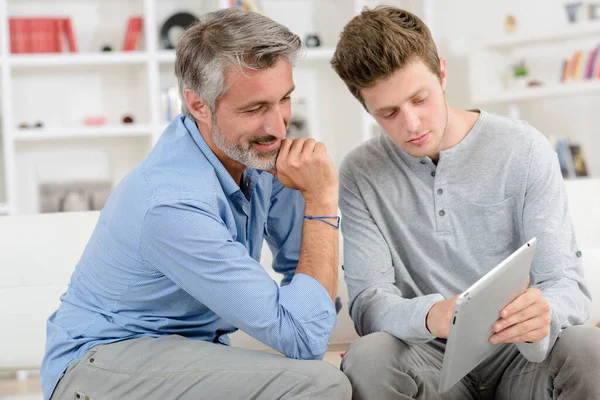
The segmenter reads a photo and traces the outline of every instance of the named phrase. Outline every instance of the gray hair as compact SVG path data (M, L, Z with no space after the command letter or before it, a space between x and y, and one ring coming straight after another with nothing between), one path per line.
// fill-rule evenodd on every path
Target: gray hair
M189 89L206 101L213 115L216 110L216 100L229 89L225 86L225 71L231 66L239 68L243 72L244 68L255 70L272 67L280 57L285 57L293 64L303 49L301 39L284 26L260 14L235 8L229 8L203 15L198 22L188 28L179 41L176 52L175 70L182 102L182 113L189 117L193 118L186 104L184 90Z

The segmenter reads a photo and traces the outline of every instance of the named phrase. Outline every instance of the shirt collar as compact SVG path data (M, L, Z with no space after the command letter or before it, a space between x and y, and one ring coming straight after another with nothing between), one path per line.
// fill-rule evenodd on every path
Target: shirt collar
M239 185L235 182L229 173L217 157L210 148L200 133L194 120L185 116L182 116L185 127L205 157L214 169L217 177L226 195L229 196L241 190L240 189ZM260 171L249 168L247 168L243 175L243 181L247 176L252 182L256 182L256 181L263 171Z

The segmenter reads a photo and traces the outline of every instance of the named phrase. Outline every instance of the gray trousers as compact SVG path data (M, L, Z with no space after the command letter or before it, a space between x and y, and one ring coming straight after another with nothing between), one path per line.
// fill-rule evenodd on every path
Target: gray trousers
M513 344L505 344L446 393L438 395L438 386L445 348L444 341L434 340L424 344L409 346L404 342L386 333L375 333L360 338L351 345L343 358L341 368L351 380L354 400L372 399L376 400L425 399L429 400L446 399L453 400L474 399L521 400L554 399L563 400L600 400L600 329L587 325L567 328L563 331L546 360L541 363L533 363L526 360Z
M224 346L174 335L157 338L146 337L94 347L80 360L71 364L59 382L52 396L52 400L111 400L132 399L137 400L200 399L215 400L220 399L235 400L262 399L266 400L281 399L306 399L349 400L351 396L351 387L347 378L340 370L323 361L297 360L274 354Z

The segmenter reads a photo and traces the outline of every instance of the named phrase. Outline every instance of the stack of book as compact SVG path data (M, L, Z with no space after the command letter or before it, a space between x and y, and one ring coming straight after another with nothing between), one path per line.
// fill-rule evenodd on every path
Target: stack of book
M588 175L585 159L581 146L576 143L571 143L568 138L560 137L551 137L550 141L557 153L561 171L564 178L584 177Z
M77 52L77 47L72 24L70 18L47 18L43 17L25 18L16 17L9 19L10 47L11 54L36 53L58 53L66 51Z
M600 58L598 54L600 50L600 45L589 51L577 51L563 61L561 77L561 82L575 81L580 80L587 80L600 78Z

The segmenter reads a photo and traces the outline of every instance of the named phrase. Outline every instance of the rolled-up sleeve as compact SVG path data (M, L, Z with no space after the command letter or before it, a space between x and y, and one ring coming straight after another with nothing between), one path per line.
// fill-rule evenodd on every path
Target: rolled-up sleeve
M299 261L302 237L302 229L305 203L300 191L290 189L281 184L277 178L273 176L273 183L268 216L265 231L265 239L271 249L273 256L273 262L272 267L274 271L283 274L283 278L281 282L281 287L290 283L293 277Z
M240 243L234 240L232 234L210 204L196 201L174 201L151 208L145 218L140 245L140 251L148 267L159 271L221 318L288 357L299 359L321 359L326 350L329 338L336 321L335 309L324 287L310 276L299 274L294 276L289 285L280 288L257 261L250 257L246 248Z

